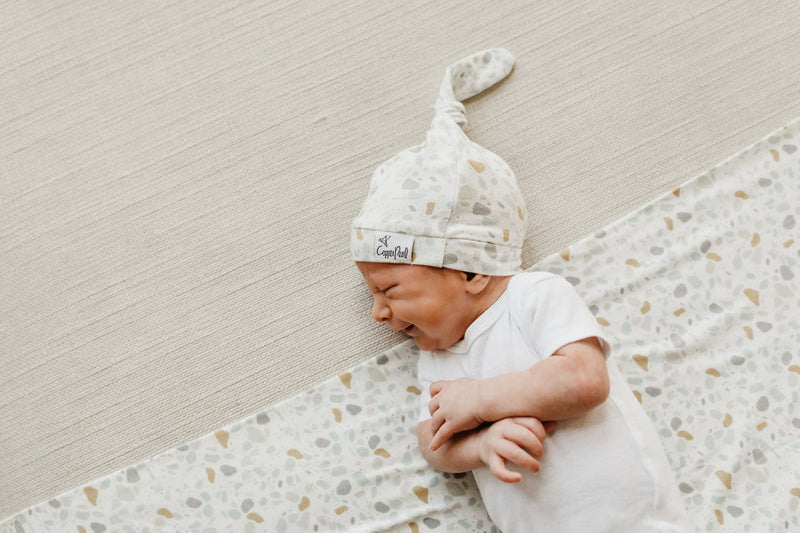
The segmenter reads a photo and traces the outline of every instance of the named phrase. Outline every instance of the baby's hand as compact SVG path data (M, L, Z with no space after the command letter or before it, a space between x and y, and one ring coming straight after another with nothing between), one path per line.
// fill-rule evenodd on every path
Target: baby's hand
M530 417L516 417L501 420L494 423L482 432L479 447L479 456L482 462L489 467L492 472L499 480L509 483L514 483L522 480L522 475L507 468L505 461L509 461L532 472L538 472L542 466L535 458L542 458L544 451L543 442L546 436L545 426L537 419Z
M429 404L429 411L432 416L431 426L433 437L430 444L430 450L435 451L450 438L457 433L476 428L484 422L477 414L480 406L479 389L479 381L471 378L461 378L453 381L444 380L435 382L429 387L432 399Z

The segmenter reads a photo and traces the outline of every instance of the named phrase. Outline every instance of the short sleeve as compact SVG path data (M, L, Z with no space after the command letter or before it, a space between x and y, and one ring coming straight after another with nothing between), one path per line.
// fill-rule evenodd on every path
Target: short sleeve
M527 344L542 358L548 357L564 345L587 338L598 337L606 357L610 355L610 345L603 335L602 329L587 306L570 283L562 277L547 273L529 273L516 276L512 281L515 285L510 304L511 316L519 328Z

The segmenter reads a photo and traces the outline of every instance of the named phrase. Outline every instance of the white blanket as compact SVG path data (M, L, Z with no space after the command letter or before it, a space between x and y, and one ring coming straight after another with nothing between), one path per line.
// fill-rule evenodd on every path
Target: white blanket
M563 275L577 287L613 344L615 361L656 426L698 531L779 531L800 529L800 414L797 409L800 372L800 128L798 120L676 190L534 266ZM408 341L311 390L188 444L65 493L13 516L0 525L0 533L60 531L98 532L187 531L493 531L470 475L444 475L429 468L418 453L414 429L420 391L415 376L416 349Z

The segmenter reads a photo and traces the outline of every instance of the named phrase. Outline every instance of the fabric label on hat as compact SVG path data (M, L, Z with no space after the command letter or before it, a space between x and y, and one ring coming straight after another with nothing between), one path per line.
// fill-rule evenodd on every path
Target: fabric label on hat
M413 235L382 232L376 232L374 238L374 244L373 248L375 261L380 262L405 263L411 263L414 237Z

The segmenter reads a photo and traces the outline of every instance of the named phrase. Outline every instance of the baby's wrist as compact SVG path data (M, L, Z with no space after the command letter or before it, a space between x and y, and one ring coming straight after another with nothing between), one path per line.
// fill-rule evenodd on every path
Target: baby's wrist
M484 466L488 466L488 459L486 442L487 436L489 432L489 426L479 431L475 440L477 457Z
M475 394L477 401L477 406L475 416L481 423L490 422L494 422L503 417L497 416L498 409L496 403L499 396L492 385L490 380L480 380L476 382Z

